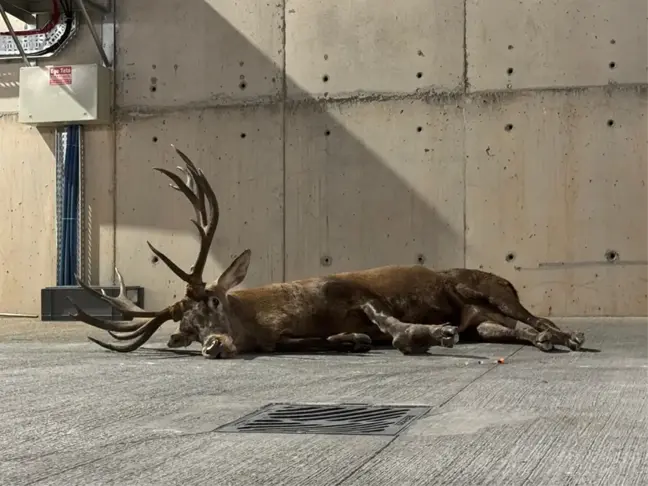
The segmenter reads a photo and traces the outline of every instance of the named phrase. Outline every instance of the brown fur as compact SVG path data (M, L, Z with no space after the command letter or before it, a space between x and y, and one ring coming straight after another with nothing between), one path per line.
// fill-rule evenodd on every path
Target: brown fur
M420 266L388 266L267 285L250 289L233 290L245 279L252 254L247 250L237 257L216 281L208 285L202 280L202 272L218 220L217 200L204 176L183 153L176 149L186 164L187 181L183 183L175 174L158 169L174 180L177 189L185 194L196 210L196 224L201 235L201 249L191 273L185 273L156 248L150 247L187 285L186 297L161 311L144 311L126 298L123 280L117 271L121 292L118 298L103 296L80 282L84 287L123 312L126 318L150 317L148 322L131 324L105 322L87 315L77 307L76 319L108 331L118 340L136 339L124 347L89 339L108 349L125 352L137 349L167 320L179 321L178 328L166 344L171 348L186 346L196 341L202 344L202 354L208 358L230 358L242 353L321 349L361 352L370 349L372 343L390 342L405 354L425 352L434 345L451 347L457 342L458 334L474 334L484 340L522 340L548 351L555 344L578 350L584 341L583 335L561 330L549 320L533 316L521 304L516 290L510 282L491 273L467 269L436 271ZM211 207L210 213L205 204L205 196Z

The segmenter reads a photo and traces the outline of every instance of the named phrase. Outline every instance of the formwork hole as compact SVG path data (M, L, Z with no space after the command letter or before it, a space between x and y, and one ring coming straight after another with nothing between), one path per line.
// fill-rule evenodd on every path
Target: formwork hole
M514 71L515 70L511 67L510 66L507 70L507 74L510 75L512 75Z
M157 91L157 87L155 85L151 85L153 86L150 86L150 90L151 92L155 92Z
M240 136L241 140L242 139L246 138L246 133L241 133Z
M609 119L607 122L607 125L610 127L614 126L615 123L613 119Z
M607 250L605 253L605 257L608 262L612 263L618 261L619 257L619 253L614 250Z
M418 256L417 254L416 260L418 264L424 264L426 260L425 255L421 254L419 254Z
M241 90L245 90L247 86L247 83L244 81L243 81L239 83L239 87Z
M326 73L322 78L323 82L327 82L329 81L329 77Z
M423 128L420 126L419 125L416 129L416 131L420 133L421 131L422 133Z
M615 39L611 39L610 42L610 44L616 44L616 40Z
M322 266L330 266L332 262L332 258L330 256L326 255L324 255L323 257L322 255L320 262Z
M154 255L151 258L151 262L152 264L156 264L160 261L159 260L158 256Z
M616 65L617 64L613 61L609 63L609 68L611 69L615 69Z
M505 127L505 131L509 132L513 129L513 125L511 124L506 124Z
M423 73L421 72L417 72L416 75L416 77L420 79L421 77L422 79Z
M513 50L514 48L514 46L512 45L508 45L508 50Z
M515 261L515 254L514 252L510 252L505 255L505 260L508 262L512 262L514 259Z
M157 136L153 136L152 139L152 140L154 143L158 142L158 138Z
M331 132L331 131L327 129L326 131L325 129L325 136L330 136Z

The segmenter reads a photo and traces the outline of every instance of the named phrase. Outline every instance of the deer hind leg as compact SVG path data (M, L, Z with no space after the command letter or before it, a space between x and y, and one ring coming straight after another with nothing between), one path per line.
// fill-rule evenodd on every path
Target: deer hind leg
M483 293L460 284L457 288L458 294L471 298L486 298L491 306L497 309L504 315L521 322L530 326L539 332L547 332L551 334L553 344L567 347L573 351L579 350L582 346L585 340L583 332L575 332L562 330L554 323L548 319L535 316L526 309L519 300L519 297L514 293L512 289L506 289L498 287L495 292Z
M458 329L460 334L469 330L475 329L480 339L486 342L496 342L521 341L530 343L534 346L543 351L551 351L556 340L555 335L551 331L547 330L540 332L529 325L483 307L475 305L470 305L462 308L461 321Z
M446 325L431 325L411 323L405 323L388 314L372 303L365 303L360 306L364 312L372 323L376 325L384 333L392 337L392 345L404 354L422 354L427 352L430 347L438 345L451 348L458 340L458 332L456 326Z

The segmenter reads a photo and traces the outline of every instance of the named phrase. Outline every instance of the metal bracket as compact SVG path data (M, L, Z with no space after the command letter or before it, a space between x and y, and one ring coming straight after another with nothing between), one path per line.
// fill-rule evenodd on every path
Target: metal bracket
M7 27L14 42L26 66L29 67L32 65L28 59L21 42L19 42L18 38L9 19L5 10L4 4L0 1L0 14L4 22Z
M58 51L66 43L57 40L60 35L71 36L75 33L77 24L74 17L72 21L72 28L70 32L61 32L57 31L52 41L58 43L55 50L49 49L53 52L45 52L39 43L46 42L39 39L43 37L41 32L27 33L22 33L22 39L17 35L6 13L8 13L30 24L37 24L35 13L51 11L52 0L0 0L0 15L6 25L11 38L4 41L12 52L11 40L15 44L16 56L3 56L0 60L16 58L19 54L26 66L31 66L30 58L37 58L48 57ZM76 0L72 8L73 14L78 12L84 18L105 67L111 68L114 62L114 48L115 44L114 19L115 0ZM90 17L89 10L97 11L101 16L101 39ZM55 27L65 29L65 23ZM38 46L32 47L32 42L37 42Z
M92 6L105 14L103 7L99 9L99 5L92 1L88 0L77 0L77 4L87 24L101 58L105 67L112 67L112 63L107 54L102 41L99 37L90 17L87 9L85 5L86 1ZM114 33L113 38L114 40Z

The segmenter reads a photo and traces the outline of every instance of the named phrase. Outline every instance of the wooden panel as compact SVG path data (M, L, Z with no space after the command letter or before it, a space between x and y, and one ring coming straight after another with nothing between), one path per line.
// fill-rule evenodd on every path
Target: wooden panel
M645 315L647 308L648 213L647 178L646 89L606 92L601 88L567 93L550 92L478 99L467 110L466 236L468 266L490 269L508 277L520 288L523 298L538 313L560 315ZM619 263L611 266L604 257L607 250L617 251ZM504 257L511 251L516 258L508 263Z
M3 222L0 236L0 312L33 313L40 314L40 288L56 284L56 170L53 152L54 137L52 131L43 131L18 124L15 116L0 117L0 218Z
M466 30L469 86L475 91L505 89L510 85L513 89L546 87L606 85L610 83L646 83L648 63L648 36L646 26L647 6L644 0L617 0L613 2L594 2L590 0L553 0L533 1L505 0L491 1L467 0Z
M388 264L413 264L423 254L426 264L433 266L459 266L463 264L463 126L461 108L454 104L428 103L421 101L391 101L366 104L329 105L326 111L319 107L302 105L287 116L286 187L286 273L288 279ZM330 265L322 258L331 257Z
M86 240L86 280L90 280L92 284L112 285L114 281L115 249L115 135L113 126L88 127L84 127L85 202Z
M156 165L172 169L183 163L168 144L174 143L201 167L212 184L219 199L221 217L205 274L208 281L215 279L244 248L252 248L252 263L243 287L281 280L283 267L283 226L282 115L279 109L247 108L221 109L176 113L167 116L134 120L121 124L118 133L117 186L117 264L129 284L146 286L146 307L155 308L170 304L171 300L184 293L184 285L161 262L152 263L152 254L146 244L146 239L187 270L193 264L199 248L197 232L189 220L195 217L192 207L181 194L169 187L169 179L151 169Z

